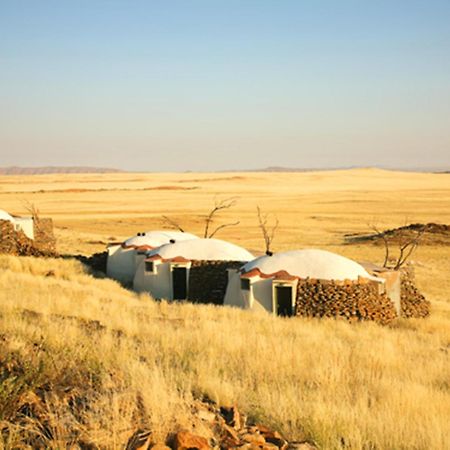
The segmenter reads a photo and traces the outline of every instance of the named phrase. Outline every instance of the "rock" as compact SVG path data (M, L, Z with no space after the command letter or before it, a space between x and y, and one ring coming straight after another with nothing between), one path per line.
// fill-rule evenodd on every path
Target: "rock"
M210 446L206 438L199 436L193 434L187 431L181 431L176 434L175 439L175 450L209 450Z
M129 439L126 446L126 450L145 450L149 449L151 441L152 432L144 430L137 430Z
M196 414L198 418L199 418L204 421L211 423L213 423L216 419L216 415L214 412L204 409L199 409Z
M246 433L241 436L241 439L247 442L254 444L265 444L265 439L261 434L253 433Z
M279 448L276 444L268 442L267 442L262 445L262 450L278 450Z
M220 407L220 411L226 422L230 426L237 430L242 429L245 425L245 418L238 410L236 406L230 407Z
M224 423L221 428L221 448L230 448L237 447L241 446L242 443L240 438L237 432L231 427Z

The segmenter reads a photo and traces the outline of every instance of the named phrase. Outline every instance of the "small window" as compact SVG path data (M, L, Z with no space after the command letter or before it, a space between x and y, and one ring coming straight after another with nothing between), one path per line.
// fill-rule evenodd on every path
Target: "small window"
M145 261L145 272L150 273L154 273L154 263L151 261Z
M247 278L241 278L241 290L244 290L249 291L250 289L250 280Z

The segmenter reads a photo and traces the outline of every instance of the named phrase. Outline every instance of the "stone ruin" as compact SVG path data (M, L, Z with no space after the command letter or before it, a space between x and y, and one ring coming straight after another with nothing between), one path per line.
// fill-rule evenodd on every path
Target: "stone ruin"
M53 231L53 223L51 218L40 218L33 222L34 232L34 239L29 238L20 230L16 230L13 223L7 220L0 220L0 253L21 256L40 256L51 257L58 256L56 249L56 240Z

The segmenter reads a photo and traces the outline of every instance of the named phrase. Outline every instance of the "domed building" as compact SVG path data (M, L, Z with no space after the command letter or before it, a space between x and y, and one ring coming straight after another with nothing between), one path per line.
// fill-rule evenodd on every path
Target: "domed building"
M141 260L144 259L147 251L157 248L172 241L178 242L187 240L198 239L195 235L188 233L176 231L149 231L140 233L129 238L123 242L114 244L108 246L107 267L107 276L126 284L132 284L136 270Z
M385 280L371 275L358 263L340 255L327 251L316 249L306 249L278 253L270 256L266 255L252 260L234 273L230 273L224 304L254 310L264 310L280 316L302 315L311 316L344 316L358 318L369 318L373 313L378 314L380 309L389 311L386 315L395 317L394 305L385 294Z
M194 302L205 303L223 304L224 297L228 281L228 270L236 270L248 261L254 258L252 254L240 246L219 239L197 239L188 241L170 243L148 252L146 258L138 265L133 285L135 290L141 292L149 292L155 299L182 300L190 300Z

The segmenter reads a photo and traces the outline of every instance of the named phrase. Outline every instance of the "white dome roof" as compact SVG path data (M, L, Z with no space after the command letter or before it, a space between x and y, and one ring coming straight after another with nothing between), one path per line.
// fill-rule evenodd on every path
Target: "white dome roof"
M245 249L236 245L222 240L214 239L196 239L194 240L178 242L164 245L157 249L151 250L148 254L149 257L158 255L165 260L169 260L178 257L182 257L189 260L208 260L212 261L216 260L231 261L249 261L255 257Z
M140 236L134 236L126 240L123 244L125 247L134 246L138 247L141 246L148 246L154 248L161 246L161 245L169 243L171 239L177 241L181 241L195 239L199 238L193 234L176 231L149 231L141 234L144 234Z
M337 254L328 251L316 249L304 249L277 253L272 256L262 256L246 264L242 269L244 273L249 272L254 269L258 269L262 274L269 275L281 271L285 271L292 275L303 279L308 278L328 280L357 280L359 276L366 278L373 279L361 265L352 260Z
M5 211L0 209L0 220L5 220L13 222L14 220L14 219L10 214Z

